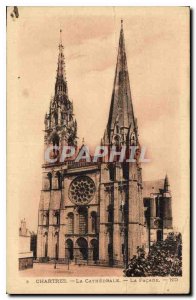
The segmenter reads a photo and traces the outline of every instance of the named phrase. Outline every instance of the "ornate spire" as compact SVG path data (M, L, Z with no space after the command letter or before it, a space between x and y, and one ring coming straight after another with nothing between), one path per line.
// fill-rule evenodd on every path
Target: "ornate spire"
M62 42L62 31L60 28L60 33L59 50L58 61L57 68L57 72L55 88L55 94L59 93L64 94L64 92L67 96L68 92L66 79L65 72L65 60L63 50L64 48Z
M57 135L60 141L67 145L72 145L77 146L77 123L74 117L73 109L73 105L72 101L68 98L68 89L65 74L65 62L63 50L64 48L62 42L62 30L60 30L59 52L58 57L57 71L55 87L55 93L50 102L49 113L45 117L45 133L46 131L45 140L48 141L54 141L54 136Z
M131 127L136 129L133 110L131 94L129 78L125 46L124 34L123 29L123 20L121 20L121 27L119 40L119 44L117 60L113 90L108 121L107 128L105 133L105 137L110 143L112 138L111 136L115 130L116 125L118 122L118 128L129 129L131 125Z

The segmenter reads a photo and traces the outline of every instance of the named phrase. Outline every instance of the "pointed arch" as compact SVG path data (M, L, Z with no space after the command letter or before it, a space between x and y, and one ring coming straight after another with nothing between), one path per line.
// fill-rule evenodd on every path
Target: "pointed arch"
M57 170L55 177L56 175L56 177L58 181L58 189L62 189L62 174L58 171Z
M78 211L79 215L79 234L86 234L88 231L88 212L86 207L79 207Z
M52 142L53 146L59 146L59 142L60 140L59 136L56 131L53 131L51 135L49 140L51 144Z
M46 231L43 236L43 245L44 255L43 255L46 259L48 256L48 234Z
M55 122L54 121L55 125L58 125L58 114L55 110L54 115L54 120Z
M60 212L61 211L58 210L54 211L53 215L55 218L55 225L60 225Z
M56 231L54 236L55 240L55 245L54 243L55 251L55 259L58 260L59 256L59 233L57 232Z
M91 214L91 228L93 233L97 233L97 213L94 211L92 211Z
M69 234L73 234L74 232L74 213L70 212L69 212L67 216L67 221L68 219L67 224L67 233Z
M49 181L48 187L49 185L49 190L53 189L52 188L52 173L48 172L50 173L47 173L48 183Z
M113 222L113 213L114 215L113 209L113 205L111 204L109 204L107 208L108 214L108 222L111 222L109 223Z
M122 141L122 138L120 134L119 133L115 133L117 134L114 134L112 140L112 144L116 146L117 147L119 147Z

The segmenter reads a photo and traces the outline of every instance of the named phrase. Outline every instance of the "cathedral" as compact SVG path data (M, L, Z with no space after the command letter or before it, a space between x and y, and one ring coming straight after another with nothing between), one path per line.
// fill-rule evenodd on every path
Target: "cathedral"
M69 145L80 151L77 142L77 123L73 111L73 104L69 99L67 83L65 73L65 64L62 40L60 37L57 71L54 94L50 102L49 109L45 116L44 141L44 151L51 149L50 155L51 161L44 160L42 167L42 187L38 215L37 250L37 258L40 262L52 260L65 262L70 261L87 264L124 267L133 256L137 254L138 247L148 250L151 245L158 240L163 240L168 232L172 230L172 201L169 181L167 175L164 180L150 181L143 181L141 163L137 158L135 162L117 161L108 162L104 158L96 161L90 161L70 159L61 160L60 155L64 146ZM108 119L100 144L110 148L114 145L118 147L127 146L136 146L140 147L138 133L137 121L134 115L133 105L130 87L123 28L123 22L121 21L119 44L113 89Z

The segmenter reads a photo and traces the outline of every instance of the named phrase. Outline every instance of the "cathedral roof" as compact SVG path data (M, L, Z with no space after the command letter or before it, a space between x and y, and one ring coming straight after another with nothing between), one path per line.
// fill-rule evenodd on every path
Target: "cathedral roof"
M163 190L164 188L164 180L166 179L160 179L156 180L148 181L143 181L143 198L151 197L150 196L150 194L153 193L153 194L156 193L160 193L160 189Z

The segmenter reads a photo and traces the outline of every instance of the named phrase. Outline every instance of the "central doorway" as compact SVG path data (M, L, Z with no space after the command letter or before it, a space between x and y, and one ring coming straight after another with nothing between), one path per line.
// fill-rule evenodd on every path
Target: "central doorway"
M78 253L79 257L78 258L82 260L87 260L88 258L88 244L85 238L79 238L76 242L77 247L78 249Z

